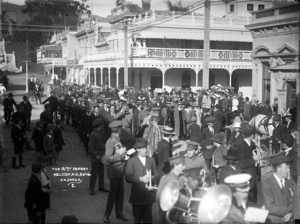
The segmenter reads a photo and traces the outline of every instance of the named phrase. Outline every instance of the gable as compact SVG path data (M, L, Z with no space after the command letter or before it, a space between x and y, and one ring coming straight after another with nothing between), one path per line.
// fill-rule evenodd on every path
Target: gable
M284 45L277 49L276 54L292 54L296 53L296 50L291 47L287 44L284 44Z

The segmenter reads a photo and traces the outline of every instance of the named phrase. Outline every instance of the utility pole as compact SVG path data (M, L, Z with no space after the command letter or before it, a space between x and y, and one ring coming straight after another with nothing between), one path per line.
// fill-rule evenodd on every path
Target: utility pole
M210 88L209 87L209 70L210 52L210 0L205 0L204 27L204 40L203 59L203 87L206 89Z
M126 20L124 23L124 84L123 88L128 87L128 24Z

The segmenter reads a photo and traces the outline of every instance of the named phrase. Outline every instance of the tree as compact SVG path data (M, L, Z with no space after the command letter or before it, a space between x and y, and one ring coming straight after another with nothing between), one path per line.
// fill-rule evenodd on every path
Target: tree
M22 9L22 13L26 14L31 18L26 23L28 26L28 32L19 32L19 38L28 41L28 54L34 57L35 53L31 52L31 50L35 52L36 48L44 44L47 44L54 32L58 32L63 31L67 26L72 30L76 30L78 22L78 9L80 8L81 2L73 0L25 0L26 8ZM31 61L35 61L35 58L31 58ZM84 0L85 3L88 0Z
M183 6L181 1L177 1L176 3L172 3L172 1L171 0L168 0L164 2L166 3L169 10L170 11L186 12L188 11L188 8L184 6Z

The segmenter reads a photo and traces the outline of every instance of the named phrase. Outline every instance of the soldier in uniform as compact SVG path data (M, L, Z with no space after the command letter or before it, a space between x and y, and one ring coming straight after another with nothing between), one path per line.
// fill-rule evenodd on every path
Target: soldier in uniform
M201 166L207 173L208 171L208 169L204 159L201 153L200 152L201 147L200 146L198 143L194 142L188 140L187 142L186 140L187 145L187 149L183 152L186 152L184 156L185 156L185 160L186 168L187 169L193 168Z
M273 124L274 128L272 136L272 143L273 151L274 153L278 153L280 150L280 144L282 143L284 134L287 133L288 133L288 129L281 124L281 117L277 115L273 119Z

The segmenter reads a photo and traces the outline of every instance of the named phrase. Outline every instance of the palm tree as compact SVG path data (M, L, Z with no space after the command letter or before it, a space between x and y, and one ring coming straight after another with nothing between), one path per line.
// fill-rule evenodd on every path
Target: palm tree
M166 3L169 10L172 11L187 12L188 10L188 8L184 6L183 6L181 1L179 1L176 3L172 3L171 0L166 0L165 3Z

